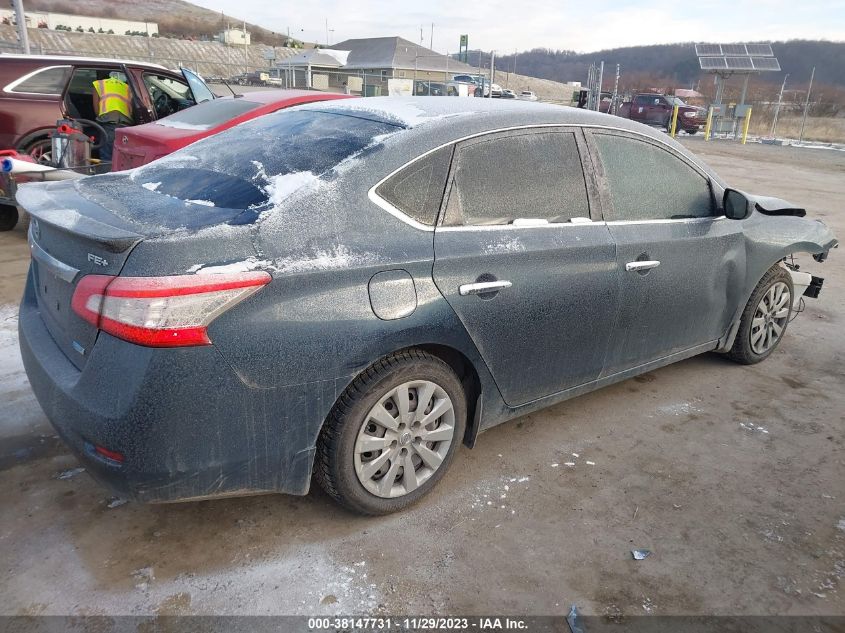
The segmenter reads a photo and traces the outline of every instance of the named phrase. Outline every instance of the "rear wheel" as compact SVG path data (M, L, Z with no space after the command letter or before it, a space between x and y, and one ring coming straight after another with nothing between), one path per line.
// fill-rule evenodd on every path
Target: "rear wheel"
M391 513L412 504L430 491L445 473L463 437L466 419L466 403L461 383L448 365L440 359L419 350L409 350L391 355L367 369L346 389L326 421L318 442L314 476L328 494L345 506L359 513L373 515Z
M743 312L738 332L732 348L728 354L731 359L742 364L755 364L767 358L777 347L785 334L791 312L793 292L793 285L790 273L778 264L767 271L753 292Z
M17 225L19 217L18 209L15 206L2 204L0 207L0 231L10 231Z
M37 163L41 164L52 165L52 142L50 138L44 137L31 142L25 147L19 150L33 158Z

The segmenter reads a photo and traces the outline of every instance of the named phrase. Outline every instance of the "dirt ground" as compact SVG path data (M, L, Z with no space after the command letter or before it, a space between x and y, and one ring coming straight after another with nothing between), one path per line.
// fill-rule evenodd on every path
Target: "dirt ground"
M408 511L384 518L359 518L340 510L316 488L307 497L269 496L158 506L128 504L108 508L110 495L83 472L62 480L56 476L77 466L75 458L59 443L29 389L16 345L16 309L27 265L25 233L20 228L0 238L0 614L480 614L565 614L575 602L584 614L845 614L845 250L834 251L824 266L802 256L801 263L826 278L823 292L792 324L780 350L759 366L741 367L709 353L508 423L482 435L474 450L461 449L451 470L430 497ZM732 144L691 139L684 141L738 188L799 201L845 238L845 152ZM631 548L653 551L644 561L632 561Z

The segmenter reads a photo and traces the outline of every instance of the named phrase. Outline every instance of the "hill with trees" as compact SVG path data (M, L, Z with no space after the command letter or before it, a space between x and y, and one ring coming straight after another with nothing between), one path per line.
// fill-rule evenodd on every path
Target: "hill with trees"
M101 0L25 0L26 11L40 11L108 18L155 22L159 25L160 37L172 37L184 39L210 39L229 24L233 27L243 27L243 21L236 17L206 9L182 0L112 0L105 2ZM273 46L288 46L288 36L284 33L277 33L254 24L247 23L247 28L254 43L261 43ZM290 46L297 46L301 44L298 40L291 39Z

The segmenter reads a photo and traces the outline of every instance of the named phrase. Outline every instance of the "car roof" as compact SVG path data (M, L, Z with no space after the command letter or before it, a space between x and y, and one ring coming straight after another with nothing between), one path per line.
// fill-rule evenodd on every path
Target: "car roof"
M78 56L50 55L33 55L11 54L1 54L0 60L7 59L35 62L49 62L82 63L115 64L123 64L161 70L171 70L161 65L148 62L141 62L132 60L109 58L101 58Z
M429 130L453 128L456 134L474 133L524 125L552 124L612 127L632 130L662 139L663 134L655 132L647 126L618 117L588 110L546 103L481 98L457 97L419 96L405 97L380 97L354 98L340 101L320 102L298 106L302 108L349 115L393 124L410 129L425 128Z
M461 97L416 96L412 97L380 97L356 98L326 102L319 102L295 106L291 111L304 109L379 121L406 129L402 133L392 135L393 141L389 144L396 150L395 159L400 162L403 154L407 159L451 142L495 131L549 125L563 125L593 127L626 131L645 137L672 148L718 179L711 169L682 145L661 131L635 121L595 111L532 101Z

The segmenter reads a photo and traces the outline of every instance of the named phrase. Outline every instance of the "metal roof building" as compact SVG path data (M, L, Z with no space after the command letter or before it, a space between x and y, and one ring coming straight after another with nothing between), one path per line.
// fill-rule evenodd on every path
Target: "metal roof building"
M416 88L431 93L431 84L444 85L451 81L453 75L476 73L476 68L397 36L389 37L350 39L332 45L331 49L311 49L277 63L277 68L285 75L285 85L330 90L343 90L356 94L375 96L382 94L410 94Z
M333 45L334 49L349 51L346 68L369 70L375 69L412 70L416 68L418 72L451 73L457 74L475 72L474 67L397 36L388 37L353 39L346 40Z

